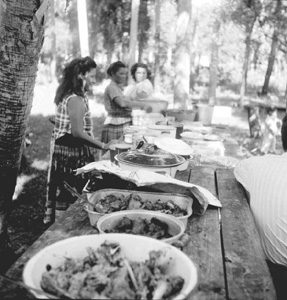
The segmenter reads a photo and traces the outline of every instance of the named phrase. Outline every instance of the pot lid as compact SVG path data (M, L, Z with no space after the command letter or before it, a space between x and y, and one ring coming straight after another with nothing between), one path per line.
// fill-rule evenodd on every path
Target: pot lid
M161 149L177 155L179 155L188 156L193 154L193 150L188 144L181 140L173 138L167 137L162 137L154 139L154 143L157 147Z
M182 157L163 150L158 148L154 146L150 146L143 149L139 149L121 153L117 155L118 161L133 165L137 165L145 167L170 167L177 166L185 162L185 159Z

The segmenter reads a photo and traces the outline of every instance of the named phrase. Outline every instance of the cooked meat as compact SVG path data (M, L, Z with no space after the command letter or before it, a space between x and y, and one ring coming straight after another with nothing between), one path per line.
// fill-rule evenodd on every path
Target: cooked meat
M127 230L131 230L133 227L133 221L130 219L126 217L123 217L117 225L117 227L119 231L119 232L123 232Z
M182 216L187 215L187 211L181 208L171 200L167 201L166 202L159 199L155 202L151 202L153 201L148 200L143 203L142 209L158 211L178 217Z
M124 194L120 193L114 193L107 195L103 198L99 200L95 204L97 208L97 212L104 213L109 213L121 210L127 209L129 203Z
M127 197L128 204L129 202L128 207L129 210L135 209L137 209L141 208L144 203L144 202L141 197L138 194L132 193Z
M146 221L145 220L140 218L141 219L137 219L133 220L133 224L132 233L135 234L141 234L145 233L148 229L148 225Z
M41 286L43 290L49 292L59 298L63 297L67 298L80 299L153 299L160 295L160 299L169 299L177 294L182 288L184 281L181 277L170 276L165 270L165 262L160 258L164 255L162 251L150 251L148 260L141 262L129 261L128 263L131 269L129 271L124 263L125 258L121 255L121 249L117 243L104 242L97 250L89 249L88 258L80 259L65 258L64 263L56 268L47 268L49 271L43 273L42 276ZM131 271L132 272L138 289L131 279ZM71 270L72 266L74 266L75 270Z
M158 239L162 239L171 237L171 234L169 234L168 229L168 225L165 223L156 218L153 218L149 221L146 219L141 218L137 219L131 219L127 217L123 217L114 227L110 229L105 231L107 233L128 233L142 235L152 237Z

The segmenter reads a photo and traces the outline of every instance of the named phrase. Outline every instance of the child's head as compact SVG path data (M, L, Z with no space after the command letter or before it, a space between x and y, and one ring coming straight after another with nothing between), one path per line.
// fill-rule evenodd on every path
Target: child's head
M277 109L273 107L268 107L267 110L267 115L273 118L273 119L277 118Z

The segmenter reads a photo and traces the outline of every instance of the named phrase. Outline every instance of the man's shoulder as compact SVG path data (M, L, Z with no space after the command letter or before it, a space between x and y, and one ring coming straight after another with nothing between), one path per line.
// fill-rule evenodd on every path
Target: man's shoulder
M243 168L247 167L251 170L254 168L265 166L270 165L282 165L287 164L287 153L281 155L269 154L262 156L254 156L241 160L237 165L238 168Z

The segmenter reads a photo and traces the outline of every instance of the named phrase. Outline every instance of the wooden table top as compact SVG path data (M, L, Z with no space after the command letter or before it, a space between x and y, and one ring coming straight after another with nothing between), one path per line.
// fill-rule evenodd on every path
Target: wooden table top
M222 208L209 207L203 216L193 215L189 218L187 232L191 237L191 241L183 250L193 261L197 267L198 273L198 286L187 299L204 299L208 300L215 299L276 299L274 286L267 266L244 190L234 177L232 169L217 169L199 166L191 168L176 174L176 178L202 186L218 197L222 204ZM97 233L97 230L91 227L87 214L83 207L83 202L79 198L57 222L50 226L14 264L5 275L16 280L21 280L24 264L38 251L55 242L73 236ZM22 289L11 284L5 284L3 292L7 300L24 297L33 298L33 296Z

